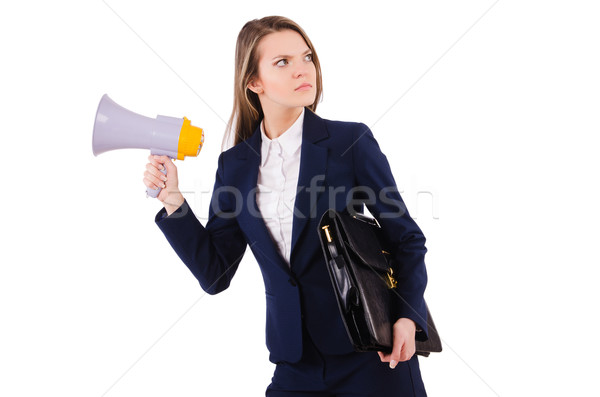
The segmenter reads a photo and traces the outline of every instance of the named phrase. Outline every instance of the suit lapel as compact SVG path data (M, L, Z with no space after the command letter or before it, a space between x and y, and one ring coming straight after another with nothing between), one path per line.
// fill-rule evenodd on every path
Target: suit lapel
M318 146L317 142L328 137L324 120L307 108L305 108L302 137L300 166L298 180L297 192L295 200L292 233L292 244L290 257L292 265L299 240L305 229L309 219L316 217L316 204L319 196L325 189L328 151L326 147ZM259 125L250 138L240 144L245 146L238 153L238 159L245 159L243 166L243 171L246 175L240 183L240 189L243 197L247 197L248 201L244 209L249 211L249 217L252 223L252 230L256 234L250 237L256 241L269 243L259 245L267 250L264 254L272 259L276 259L277 265L281 266L286 272L290 271L286 262L279 252L271 237L267 227L256 203L256 191L261 155L261 134Z
M239 151L237 156L241 161L238 170L240 177L239 187L242 198L248 198L242 210L248 222L251 233L246 233L253 250L259 250L260 253L285 271L289 273L290 270L285 260L281 255L271 237L268 229L257 205L256 198L258 175L261 158L261 142L260 125L249 138L238 145L243 145Z
M292 233L292 244L290 257L292 264L298 246L298 242L308 223L309 219L313 219L318 216L316 205L320 194L325 190L326 182L327 160L328 152L327 148L316 143L328 137L328 133L323 119L318 116L306 107L303 127L303 131L300 166L296 198L295 197L294 213Z

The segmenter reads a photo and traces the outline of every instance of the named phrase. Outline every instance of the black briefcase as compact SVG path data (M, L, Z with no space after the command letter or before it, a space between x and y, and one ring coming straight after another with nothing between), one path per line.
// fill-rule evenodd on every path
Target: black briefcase
M392 351L393 340L392 321L393 305L398 295L394 273L398 269L386 247L382 236L383 232L376 219L357 213L339 212L329 208L321 217L318 230L321 244L341 315L350 339L356 351L382 351L388 353ZM428 339L424 341L416 340L416 354L428 356L430 352L441 352L442 348L440 338L428 308L427 309L427 325Z

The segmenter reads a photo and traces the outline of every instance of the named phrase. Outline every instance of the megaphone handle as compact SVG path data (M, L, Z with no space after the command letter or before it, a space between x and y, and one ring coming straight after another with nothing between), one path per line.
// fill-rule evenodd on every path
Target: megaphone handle
M146 191L147 197L149 197L156 198L159 194L162 189L161 188L153 189L152 189L148 187ZM166 175L167 173L166 167L163 166L163 168L161 171L162 173Z

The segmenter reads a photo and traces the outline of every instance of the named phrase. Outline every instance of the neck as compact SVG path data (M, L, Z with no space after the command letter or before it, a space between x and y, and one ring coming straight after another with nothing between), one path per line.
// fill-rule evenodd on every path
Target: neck
M302 112L303 108L301 107L297 107L293 108L288 108L280 110L276 112L265 112L264 114L263 127L266 135L271 139L277 138L290 128L290 127L298 118Z

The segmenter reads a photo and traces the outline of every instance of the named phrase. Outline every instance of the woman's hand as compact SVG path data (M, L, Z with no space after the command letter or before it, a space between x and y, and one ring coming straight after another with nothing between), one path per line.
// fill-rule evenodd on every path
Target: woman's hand
M400 362L409 360L416 353L415 341L416 325L413 320L406 318L401 318L393 325L393 348L391 353L385 354L380 351L378 353L382 362L389 362L392 369Z
M184 199L178 187L178 179L177 168L170 158L166 156L151 155L148 157L149 163L146 164L146 170L144 173L143 181L147 188L155 189L162 188L157 199L163 203L168 215L169 215L179 208L184 201ZM165 167L167 171L166 175L161 172Z

